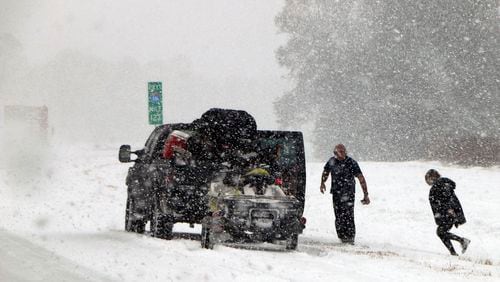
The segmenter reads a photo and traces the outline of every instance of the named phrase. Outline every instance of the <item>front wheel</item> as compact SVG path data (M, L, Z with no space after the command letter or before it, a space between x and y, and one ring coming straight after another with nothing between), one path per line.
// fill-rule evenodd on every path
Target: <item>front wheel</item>
M170 240L173 236L173 227L174 223L171 216L162 213L156 204L153 211L153 216L150 225L150 229L153 237Z
M298 243L298 234L296 233L292 233L288 239L287 237L286 244L286 249L289 250L296 250Z

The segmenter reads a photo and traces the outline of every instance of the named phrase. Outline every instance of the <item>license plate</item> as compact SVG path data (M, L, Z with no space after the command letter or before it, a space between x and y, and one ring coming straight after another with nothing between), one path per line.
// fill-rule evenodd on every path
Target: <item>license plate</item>
M266 210L253 210L252 212L252 216L253 218L266 219L273 220L274 218L274 214L272 211Z

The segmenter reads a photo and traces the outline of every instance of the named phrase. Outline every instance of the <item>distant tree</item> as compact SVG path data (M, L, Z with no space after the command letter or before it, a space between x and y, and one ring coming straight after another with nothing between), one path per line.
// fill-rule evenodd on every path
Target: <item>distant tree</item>
M318 156L323 156L330 151L334 142L345 142L356 151L360 159L381 160L406 160L430 157L429 148L439 148L437 142L459 140L459 136L488 136L492 138L500 138L500 61L500 41L499 19L497 15L498 3L492 0L478 1L467 0L447 1L401 0L371 1L351 0L341 1L313 0L287 0L282 12L275 18L280 31L289 35L288 43L277 50L277 58L280 64L288 69L290 77L295 83L295 87L276 102L276 110L282 125L301 124L313 120L315 127L315 150Z

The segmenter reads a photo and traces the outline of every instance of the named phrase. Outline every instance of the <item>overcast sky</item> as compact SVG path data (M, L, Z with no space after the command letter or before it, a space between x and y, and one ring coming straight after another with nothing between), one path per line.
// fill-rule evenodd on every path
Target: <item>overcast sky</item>
M69 48L87 51L105 58L118 59L124 56L129 56L143 62L160 59L167 59L179 54L188 55L201 69L209 73L215 64L226 71L238 71L251 74L265 73L270 74L276 71L273 51L279 43L273 18L282 6L282 1L185 0L179 1L102 1L96 0L74 1L50 0L46 1L2 0L2 8L0 12L0 29L4 32L12 33L21 41L30 60L37 63L45 61L62 49Z
M166 114L165 121L178 121L195 117L209 107L233 107L247 110L256 116L259 126L268 128L277 126L271 104L290 84L283 78L284 70L277 65L274 53L277 48L285 42L285 36L278 34L273 20L283 5L283 1L186 0L178 1L104 1L96 0L74 1L50 0L45 1L9 0L0 0L0 33L13 35L21 44L24 55L30 67L46 64L62 51L73 50L109 61L118 61L128 58L142 64L157 60L168 61L181 57L188 61L197 76L210 81L217 89L208 89L198 95L186 95L168 87L171 82L164 81L166 95L176 96L167 107L177 109ZM255 93L253 97L247 92L238 93L225 93L224 89L229 89L233 92L237 89L248 88L249 83ZM195 106L188 115L190 110L187 105ZM146 87L143 92L139 95L146 95ZM9 93L0 93L5 97ZM153 76L151 80L159 79Z

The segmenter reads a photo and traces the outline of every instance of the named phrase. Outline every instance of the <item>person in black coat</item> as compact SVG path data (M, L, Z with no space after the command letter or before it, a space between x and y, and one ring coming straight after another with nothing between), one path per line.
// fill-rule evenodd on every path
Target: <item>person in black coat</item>
M425 180L431 187L429 194L429 200L434 216L435 221L438 226L437 229L437 234L451 254L452 255L456 256L457 254L450 240L458 241L461 245L463 254L465 252L470 242L469 239L461 237L449 232L453 226L458 227L466 222L465 216L461 205L454 191L456 185L452 180L441 176L436 170L430 169L425 176Z

